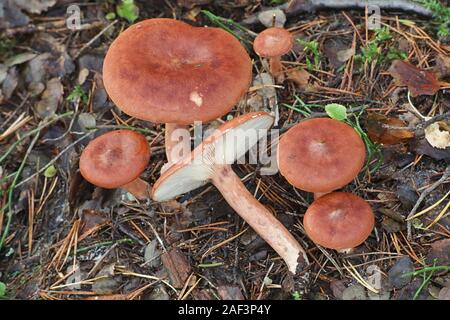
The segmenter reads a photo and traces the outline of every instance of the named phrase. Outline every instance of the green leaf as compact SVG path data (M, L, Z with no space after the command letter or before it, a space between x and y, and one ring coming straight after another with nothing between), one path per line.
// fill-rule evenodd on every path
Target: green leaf
M6 285L2 282L0 282L0 297L4 297L6 294Z
M51 178L55 176L57 172L57 170L55 166L51 165L52 166L47 167L45 171L44 172L44 176L48 178Z
M67 97L66 100L75 103L79 98L82 102L87 103L88 101L88 97L80 85L76 85L72 91Z
M302 295L297 291L296 291L292 293L293 299L296 300L302 300Z
M134 21L138 19L139 14L139 10L137 6L135 5L134 0L122 0L122 3L116 7L116 10L119 17L126 19L129 23L133 23Z
M412 226L416 229L421 229L423 228L423 224L421 220L417 218L416 218L412 220Z
M116 14L114 12L110 12L106 14L105 18L110 21L115 19L116 18Z
M341 121L345 120L347 117L347 110L345 106L339 104L333 103L325 106L325 110L329 117L333 119L335 119Z

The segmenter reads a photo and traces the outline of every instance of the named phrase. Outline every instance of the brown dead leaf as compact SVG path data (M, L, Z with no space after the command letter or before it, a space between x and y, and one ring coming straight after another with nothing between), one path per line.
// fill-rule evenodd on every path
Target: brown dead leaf
M238 286L222 285L217 288L218 293L222 300L245 300L244 296L242 294L241 290Z
M436 241L431 244L431 246L430 251L429 251L426 259L427 263L431 264L436 263L436 265L450 265L450 239L445 239L443 240Z
M102 213L94 210L88 209L84 209L82 212L82 226L80 232L80 234L84 234L106 223L109 220Z
M373 142L385 144L389 145L396 144L403 142L415 136L411 130L405 129L401 129L407 127L406 123L399 119L398 118L388 117L384 115L375 113L370 113L367 118L367 128L368 134L370 138Z
M395 80L399 86L407 86L413 97L420 95L432 95L436 93L439 89L440 85L434 73L430 71L422 70L404 61L398 60L394 60L391 65L388 71Z
M337 38L339 39L331 39L327 40L324 44L324 52L330 63L334 68L338 68L351 58L355 53L353 48L348 44L343 41L344 40Z
M411 144L411 148L415 153L420 154L426 155L436 160L444 160L448 163L450 163L450 147L443 149L434 148L425 138L421 138L423 139L414 139Z
M47 82L45 91L43 93L41 99L36 106L36 112L41 118L45 118L51 116L57 111L58 105L62 102L63 94L64 90L60 80L57 78L53 78Z
M190 265L187 259L183 253L177 248L172 248L169 252L165 252L161 257L162 262L167 271L168 271L172 286L176 288L182 288L184 285L192 270Z
M449 77L450 77L450 56L439 55L436 60L436 65L433 69L433 70L438 78L439 79L443 79Z
M35 14L41 14L41 13L46 11L50 8L56 4L56 0L13 0L13 1L16 5L18 7L30 13Z
M309 87L308 83L311 76L311 74L305 70L297 68L292 68L294 69L290 69L287 71L287 75L288 79L293 81L297 86L300 90L306 91Z

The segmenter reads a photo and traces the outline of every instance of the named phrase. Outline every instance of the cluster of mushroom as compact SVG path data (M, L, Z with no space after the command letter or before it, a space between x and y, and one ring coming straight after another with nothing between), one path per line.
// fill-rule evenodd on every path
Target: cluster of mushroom
M307 210L304 217L304 226L306 234L317 244L327 248L343 251L357 246L364 242L371 233L374 226L374 215L368 203L358 196L349 193L332 191L342 188L356 177L364 165L365 159L365 144L354 129L341 121L327 118L314 118L299 123L290 129L281 137L278 147L278 163L280 172L287 180L291 184L297 188L314 193L315 200Z
M139 177L150 160L150 149L144 136L131 130L117 130L101 135L89 143L80 157L80 172L87 181L104 188L125 188L139 199L151 198L155 201L166 201L211 182L235 211L280 255L294 274L309 264L305 251L295 238L271 212L254 198L231 168L231 164L242 156L259 141L260 136L252 136L250 140L237 138L231 146L225 141L243 130L270 129L275 118L267 112L256 112L245 114L221 125L191 152L191 144L188 126L195 121L209 122L228 113L247 91L252 79L252 61L237 39L221 29L194 27L176 20L159 18L142 21L122 32L110 47L104 61L103 76L105 87L112 101L125 113L136 118L157 123L165 123L165 143L168 162L153 187ZM285 134L279 144L279 164L282 174L295 186L307 191L322 193L337 189L354 178L364 162L364 145L357 141L347 141L347 137L338 138L342 131L350 137L357 134L343 123L336 124L331 119L316 119L302 122ZM321 197L312 204L305 216L305 229L311 239L319 244L330 247L321 234L326 227L332 233L340 233L351 224L361 224L359 219L370 212L370 207L358 197L341 192ZM272 75L277 76L281 71L280 56L290 50L292 42L287 31L277 28L270 28L260 34L270 36L265 40L255 39L255 51L262 56L269 57ZM275 47L280 42L285 48L269 54L260 47ZM351 162L350 169L340 170L336 164ZM320 176L319 163L326 166L329 174ZM332 228L326 226L326 220L337 222ZM279 30L288 41L278 41ZM347 241L343 247L354 244ZM353 146L360 153L354 154Z

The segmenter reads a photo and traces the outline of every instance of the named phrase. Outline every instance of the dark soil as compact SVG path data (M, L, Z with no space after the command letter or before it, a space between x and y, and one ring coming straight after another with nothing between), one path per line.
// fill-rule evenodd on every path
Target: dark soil
M448 122L449 96L448 75L437 74L440 56L449 56L449 38L437 37L435 25L429 19L398 11L382 11L382 21L389 29L390 37L377 43L377 53L372 60L365 59L361 50L377 37L374 31L366 30L364 12L355 10L302 13L289 17L285 25L299 40L291 53L283 58L288 77L276 89L276 97L260 96L252 89L229 114L236 116L257 109L280 112L279 128L283 131L305 117L326 116L323 107L332 102L349 107L352 122L358 117L363 133L372 130L371 114L404 119L405 125L413 128L414 137L401 137L393 144L368 146L374 155L355 181L343 189L365 198L371 205L376 217L375 230L366 242L349 253L340 253L318 247L307 238L302 228L302 219L313 195L293 188L280 174L261 175L259 166L237 164L233 167L250 191L281 220L307 250L311 265L294 278L289 274L283 261L227 204L215 188L209 185L167 203L137 202L122 190L106 190L94 187L81 177L78 167L79 154L90 140L106 131L125 126L136 128L146 135L152 150L151 163L141 177L152 184L158 177L165 160L163 126L128 117L109 100L102 82L102 60L111 42L129 23L120 17L113 25L104 15L115 10L115 1L80 1L85 31L71 31L65 25L65 12L72 1L60 0L40 14L22 10L0 22L0 67L7 71L1 87L0 126L0 235L5 237L0 253L0 282L6 285L5 299L228 299L442 299L449 290L450 217L447 212L450 196L413 221L409 238L405 220L424 191L427 195L414 211L418 212L435 204L448 194L450 179L440 179L448 169L449 149L435 149L424 140L422 119L412 119L406 89L397 86L387 71L394 59L407 59L413 66L435 73L443 83L437 94L412 97L411 101L422 115ZM162 1L138 1L139 20L157 17L177 18L198 26L216 26L200 9L239 23L245 18L258 12L271 1ZM254 60L254 76L265 72L262 62L248 46L249 52ZM444 267L413 276L402 274L434 266ZM359 58L339 59L353 45ZM228 24L243 39L251 43L253 36ZM245 27L256 33L265 29L259 22ZM307 44L313 41L319 46L316 57ZM308 71L309 77L292 74L297 69ZM360 278L365 279L377 294L364 287ZM300 105L298 98L311 108L312 113ZM428 190L438 179L443 180L432 190ZM51 160L55 170L45 169ZM414 21L412 27L399 19Z

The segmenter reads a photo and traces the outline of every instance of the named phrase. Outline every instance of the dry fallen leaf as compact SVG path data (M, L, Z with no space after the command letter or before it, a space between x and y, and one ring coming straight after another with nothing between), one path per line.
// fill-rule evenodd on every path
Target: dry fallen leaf
M350 45L343 40L339 38L335 39L331 39L327 40L324 44L324 52L330 63L334 68L338 68L351 58L355 53L353 48L349 47Z
M238 286L234 285L222 285L217 287L217 289L218 293L222 300L245 300L244 296L242 294L241 290Z
M170 251L166 252L161 256L161 260L165 268L169 274L169 277L171 281L172 286L176 288L182 288L184 285L192 270L190 264L185 256L180 250L176 248L172 248Z
M24 14L15 4L12 0L6 1L1 0L0 3L0 29L5 30L11 28L23 26L28 24L30 20L29 17Z
M436 148L443 149L450 147L450 133L445 127L445 122L435 122L425 128L425 137L430 144L431 145Z
M283 11L279 9L271 9L273 10L269 10L261 11L258 15L258 20L267 28L268 28L272 27L273 23L274 21L275 23L274 27L280 27L281 29L284 25L286 21L286 17Z
M60 80L57 78L53 78L47 82L46 88L42 95L41 100L37 103L36 107L36 111L41 118L44 118L53 115L56 111L59 104L62 100L63 96L63 87Z
M5 65L8 67L21 64L30 60L36 57L38 55L37 54L29 52L24 52L26 53L21 53L13 56L5 61Z
M445 56L440 54L436 59L436 65L433 69L439 79L442 79L450 76L450 56Z
M430 264L436 263L436 265L450 265L450 239L442 239L444 240L439 240L432 243L429 251L426 258L426 262Z
M396 144L403 142L408 139L414 137L414 133L410 130L403 128L407 127L406 123L401 120L397 118L388 117L382 114L370 113L367 118L367 128L368 134L370 138L373 142L385 144L389 145Z
M2 103L2 100L7 100L11 97L19 82L18 72L16 67L12 67L11 69L10 67L5 78L2 83L1 89L3 97L3 99L0 99L0 103Z
M106 224L109 220L105 217L105 213L100 212L95 210L88 209L84 209L83 211L82 209L82 226L80 232L80 234L84 234L93 230L99 228L99 226Z
M415 153L420 154L426 155L436 160L444 160L448 163L450 163L450 148L440 149L434 147L430 145L430 143L424 138L420 139L414 139L411 143L411 148Z
M440 86L435 74L429 71L422 70L406 62L399 60L394 60L391 65L388 71L398 84L400 86L407 86L413 97L420 95L433 95L439 90Z
M287 78L295 83L299 89L304 91L307 90L308 86L309 78L310 80L311 75L310 73L303 69L294 68L287 71Z
M48 9L56 4L56 0L13 0L17 7L21 8L30 13L35 14L40 14L43 12L47 11Z

